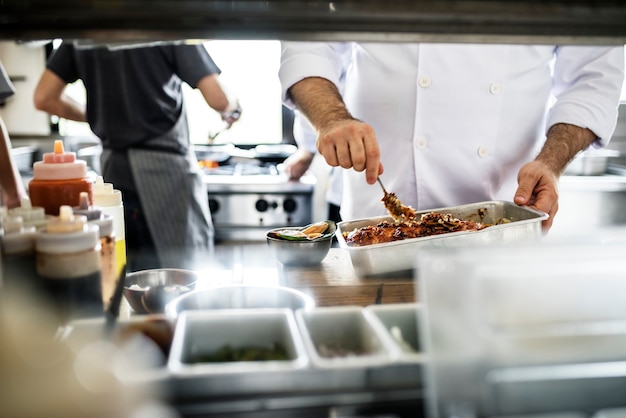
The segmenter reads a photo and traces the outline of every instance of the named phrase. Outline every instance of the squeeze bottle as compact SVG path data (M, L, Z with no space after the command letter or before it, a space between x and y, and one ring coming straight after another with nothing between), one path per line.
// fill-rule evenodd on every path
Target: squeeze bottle
M35 246L36 228L32 226L24 226L22 217L18 216L6 216L2 222L3 232L1 237L2 259L2 268L3 286L5 290L12 291L17 290L34 297L37 291L36 287L38 281L35 266Z
M62 140L55 140L53 153L43 153L43 161L38 161L33 164L33 178L29 183L29 195L33 206L39 206L44 208L46 214L57 216L61 205L75 206L79 205L79 192L87 192L92 203L92 183L87 177L87 166L85 160L77 160L75 152L65 152Z
M40 228L46 225L47 219L50 215L46 215L43 207L33 207L30 198L25 198L21 200L21 206L8 210L8 216L18 216L22 217L23 221L23 225L26 227L32 226L36 228Z
M102 300L101 283L101 265L99 227L93 224L88 224L86 217L82 215L74 215L72 207L65 205L60 207L59 216L49 219L46 226L38 231L35 244L36 258L36 270L44 291L61 324L73 319L101 316L104 312Z
M124 209L121 191L113 188L113 183L105 183L102 176L98 176L93 186L93 204L101 208L102 212L109 215L113 218L113 224L115 239L116 278L119 277L126 262L125 228Z
M90 206L87 193L82 191L80 194L80 206L72 208L74 215L84 215L87 219L87 223L98 225L101 250L101 259L102 297L104 309L108 308L115 289L117 278L115 236L112 216L105 214L99 206Z

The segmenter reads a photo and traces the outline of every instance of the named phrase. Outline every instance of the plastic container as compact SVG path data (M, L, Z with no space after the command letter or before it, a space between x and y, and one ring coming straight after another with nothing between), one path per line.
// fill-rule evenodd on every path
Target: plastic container
M124 214L124 207L121 192L113 188L113 184L109 183L105 183L102 176L98 176L93 186L93 204L101 208L103 213L111 216L113 220L113 224L115 239L116 276L117 278L121 273L122 269L126 263L125 225Z
M87 193L81 191L80 196L80 205L72 209L75 215L84 215L87 219L88 223L98 225L101 250L101 258L102 296L104 308L108 308L115 289L117 278L115 236L113 221L112 216L103 213L101 207L97 206L90 206Z
M35 265L35 246L36 228L32 226L25 226L22 218L18 216L7 216L3 218L2 226L3 232L1 237L2 247L2 275L4 288L11 291L16 289L28 293L38 282Z
M101 285L101 262L99 232L99 227L94 224L89 224L86 217L82 215L74 215L71 207L64 205L60 209L60 216L51 218L45 227L37 231L36 244L36 253L37 273L40 278L46 295L56 312L61 323L65 323L69 320L99 316L103 314L103 309Z
M20 216L23 220L23 224L26 228L32 226L36 228L40 228L45 226L50 215L46 216L44 207L33 207L30 198L25 198L21 200L21 206L8 210L8 216Z
M76 154L72 152L65 152L62 140L56 140L54 146L54 153L43 153L43 161L38 161L33 164L33 178L29 183L29 195L33 206L39 206L44 208L46 214L57 216L61 205L78 206L80 192L88 192L90 204L93 200L93 192L92 183L87 177L87 166L85 161L76 159Z

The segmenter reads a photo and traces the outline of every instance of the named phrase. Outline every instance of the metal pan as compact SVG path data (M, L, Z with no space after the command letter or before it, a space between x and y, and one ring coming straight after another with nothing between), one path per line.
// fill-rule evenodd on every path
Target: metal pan
M426 237L416 238L358 247L349 246L345 241L344 234L365 226L375 225L384 221L393 222L392 217L386 216L338 222L336 235L339 247L349 253L354 271L360 276L370 276L410 270L414 270L417 252L424 248L450 248L466 246L502 244L531 239L539 239L542 235L541 222L548 218L547 214L527 207L523 207L507 201L486 201L471 204L420 211L418 215L431 212L448 213L459 219L479 221L486 223L495 223L498 219L507 218L511 223L494 225L479 231L470 232L464 231Z

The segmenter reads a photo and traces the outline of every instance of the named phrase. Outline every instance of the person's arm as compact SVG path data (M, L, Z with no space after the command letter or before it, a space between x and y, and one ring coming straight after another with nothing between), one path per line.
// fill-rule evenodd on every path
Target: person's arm
M229 127L238 120L241 114L241 109L238 100L231 95L227 94L226 90L219 81L219 76L216 74L211 74L204 77L198 82L196 87L199 89L208 105L213 109L220 113L223 119Z
M87 122L85 107L68 96L64 93L67 83L49 69L46 69L42 75L35 90L34 97L34 104L37 109L62 118L82 122Z
M558 210L558 184L559 178L567 166L578 153L592 144L598 138L591 130L573 125L561 123L552 126L548 131L546 142L535 160L524 165L518 175L518 188L514 197L514 203L521 205L527 205L549 214L549 218L543 222L543 229L547 232L552 225L555 216Z
M624 77L624 47L585 47L561 46L556 48L556 59L553 77L553 90L556 100L548 115L548 129L544 146L534 161L523 166L518 175L518 189L514 196L514 202L523 205L529 205L549 214L550 218L543 223L544 231L548 231L552 224L558 209L558 179L570 161L581 151L590 146L605 146L609 141L615 128L620 91Z
M291 155L284 161L282 165L286 174L293 180L298 180L304 175L311 165L317 152L316 145L316 133L311 125L305 117L297 110L295 109L293 123L293 136L298 148L296 152Z
M318 150L324 157L329 165L346 168L353 168L357 171L366 171L366 179L369 184L375 183L379 175L384 171L380 161L380 152L374 129L369 125L356 119L349 113L335 84L326 79L318 77L306 77L289 88L288 93L291 99L312 124L318 133L317 146Z
M11 153L11 145L10 140L6 126L2 118L0 118L0 185L2 189L2 204L10 209L20 206L21 200L27 197L26 191L20 175Z

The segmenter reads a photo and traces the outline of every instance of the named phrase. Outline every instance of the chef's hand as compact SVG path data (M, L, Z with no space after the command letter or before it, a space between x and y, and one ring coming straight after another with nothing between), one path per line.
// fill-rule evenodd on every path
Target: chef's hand
M226 129L229 129L232 125L234 123L239 120L242 112L241 106L240 106L238 100L234 106L228 108L220 113L222 119L227 125Z
M334 167L339 166L347 169L352 168L360 173L365 170L367 184L374 184L385 169L380 161L380 151L374 130L370 125L355 119L344 119L337 121L332 121L318 130L317 147L319 151L325 158L328 164Z
M542 226L545 234L551 227L558 208L558 180L567 165L575 156L579 152L590 146L598 137L590 129L569 124L558 123L551 126L548 131L546 141L534 161L524 165L518 174L518 188L513 201L520 205L527 205L549 214L549 218L543 222Z
M523 165L518 174L518 188L514 196L514 202L519 205L529 206L550 215L547 219L542 222L542 227L544 234L548 232L552 225L555 216L558 210L558 181L559 177L550 166L540 161L536 160Z
M298 150L288 157L283 163L283 167L284 171L288 176L290 180L297 180L301 178L309 168L314 158L315 154L314 154L303 148L298 148Z
M378 176L383 173L383 167L380 162L380 152L374 129L369 125L353 118L348 111L337 87L329 80L319 77L308 77L299 81L289 88L288 93L301 111L317 130L317 148L330 166L335 167L340 166L346 169L354 168L358 172L366 171L366 179L369 184L374 184L377 180Z

